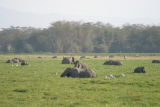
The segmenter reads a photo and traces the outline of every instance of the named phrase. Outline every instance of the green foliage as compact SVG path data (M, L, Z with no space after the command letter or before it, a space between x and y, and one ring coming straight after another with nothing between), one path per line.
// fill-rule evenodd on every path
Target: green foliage
M0 106L5 107L11 107L9 106L18 107L42 107L40 106L47 107L159 107L160 105L160 101L159 103L160 97L160 77L159 79L160 72L160 68L159 64L152 64L150 60L126 60L122 61L123 65L121 66L115 66L103 65L105 60L79 60L86 64L96 72L98 76L97 78L60 78L60 74L63 72L66 67L70 67L74 65L61 64L61 60L57 59L48 59L50 58L42 59L37 59L33 58L27 59L29 63L29 66L25 66L17 67L16 66L12 67L11 64L4 63L6 59L0 60ZM144 74L134 74L133 71L136 66L145 66L148 72ZM112 74L118 78L108 80L104 78L107 74ZM118 77L122 72L127 76L123 77Z
M94 47L94 52L97 53L106 53L108 49L107 46L106 46L102 44L98 45Z
M112 25L108 24L104 24L100 22L94 23L71 22L67 21L57 21L59 22L52 23L50 27L45 29L39 29L23 27L12 27L4 29L0 32L0 52L42 52L65 53L78 53L82 52L87 53L95 52L98 53L111 52L138 53L136 52L143 53L150 53L154 52L155 53L160 52L160 47L159 49L160 43L160 26L154 26L134 25L136 24L130 25L125 25L121 27L113 27Z

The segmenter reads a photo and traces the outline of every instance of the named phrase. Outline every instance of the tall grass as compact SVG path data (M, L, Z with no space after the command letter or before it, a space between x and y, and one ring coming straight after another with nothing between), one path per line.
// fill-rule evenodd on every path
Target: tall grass
M12 68L11 64L4 63L6 59L0 60L0 107L61 107L159 107L160 105L160 72L160 64L152 64L150 60L122 60L123 66L115 66L103 65L105 59L99 60L94 59L86 60L79 60L84 63L85 63L92 69L97 73L98 77L96 78L60 78L60 74L64 71L65 68L73 66L74 65L69 65L61 64L61 60L57 59L46 58L42 59L27 59L27 56L26 59L30 63L29 66L13 67ZM148 72L144 74L137 74L133 73L134 68L138 66L145 66ZM105 75L112 74L118 78L109 80L105 79ZM127 76L123 77L117 77L122 73L123 73Z

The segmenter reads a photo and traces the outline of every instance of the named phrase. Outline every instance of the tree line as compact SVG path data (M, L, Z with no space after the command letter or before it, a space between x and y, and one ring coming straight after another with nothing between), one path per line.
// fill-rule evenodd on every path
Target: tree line
M113 52L137 53L135 52L142 53L155 53L160 52L160 26L150 26L139 24L126 24L120 27L114 27L113 25L109 24L105 24L101 22L91 23L78 22L68 21L58 21L51 24L50 27L42 29L30 27L15 27L11 26L10 28L5 28L1 29L0 34L0 52L11 52L22 53L27 52L25 53L42 52L65 53L82 53L80 52L88 53L101 53L110 52L115 53Z

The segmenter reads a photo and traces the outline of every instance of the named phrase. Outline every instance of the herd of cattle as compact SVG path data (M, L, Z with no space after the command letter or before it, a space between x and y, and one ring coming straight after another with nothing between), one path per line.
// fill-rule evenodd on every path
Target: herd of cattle
M80 62L73 57L63 57L62 62L62 64L74 64L74 66L72 67L66 68L63 73L62 73L60 77L72 77L87 78L93 78L97 77L96 73L85 64ZM25 65L28 65L28 62L24 60L23 60L20 58L12 58L14 59L10 59L5 62L7 63L11 63L13 67L15 63L17 65L15 66L23 65L21 66ZM105 65L119 65L119 66L123 64L119 61L111 60L107 60L109 61L105 61L104 64ZM134 69L134 73L146 73L146 71L145 67L138 67ZM152 63L160 63L160 60L153 60ZM80 57L80 59L85 58L85 56L81 56L83 57ZM57 58L57 56L53 56L52 58ZM39 57L37 58L42 58L40 57ZM96 56L95 58L97 58Z

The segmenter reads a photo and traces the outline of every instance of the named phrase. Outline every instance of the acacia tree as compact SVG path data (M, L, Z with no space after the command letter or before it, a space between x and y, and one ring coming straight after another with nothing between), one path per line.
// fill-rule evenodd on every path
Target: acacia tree
M160 26L152 26L136 25L138 24L131 25L127 24L121 27L114 27L110 24L105 24L101 22L93 23L76 22L62 21L57 21L59 22L52 23L50 27L48 28L43 29L39 29L28 27L13 27L2 29L0 32L0 52L56 52L60 53L64 52L66 53L81 52L98 52L96 53L105 52L160 52Z

